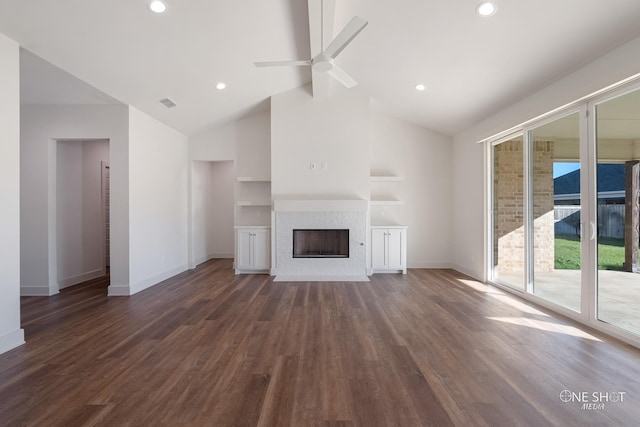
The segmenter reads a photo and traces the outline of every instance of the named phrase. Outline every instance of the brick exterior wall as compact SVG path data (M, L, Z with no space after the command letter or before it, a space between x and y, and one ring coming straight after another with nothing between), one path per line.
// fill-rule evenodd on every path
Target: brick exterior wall
M496 274L524 272L524 192L523 145L521 141L506 141L494 147L494 266ZM533 152L534 231L534 257L535 271L541 272L554 271L554 225L553 202L553 141L535 141Z
M536 272L549 272L554 270L554 190L553 173L554 143L550 141L535 141L533 148L533 177L534 217L534 264Z

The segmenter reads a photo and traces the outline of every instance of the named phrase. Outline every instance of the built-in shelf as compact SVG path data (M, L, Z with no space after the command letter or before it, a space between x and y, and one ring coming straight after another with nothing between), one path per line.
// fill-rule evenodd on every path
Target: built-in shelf
M383 175L378 175L374 176L370 176L370 181L373 182L396 182L403 181L403 177L399 176L395 176L387 175L389 176Z
M403 202L399 200L371 200L370 203L371 206L398 206L403 204Z
M244 176L240 176L236 178L238 182L269 182L272 181L268 178L254 177Z
M256 206L271 206L271 200L240 200L238 201L237 202L237 206L243 207Z
M387 221L379 219L378 219L370 224L370 228L407 228L407 226L398 223L394 221Z

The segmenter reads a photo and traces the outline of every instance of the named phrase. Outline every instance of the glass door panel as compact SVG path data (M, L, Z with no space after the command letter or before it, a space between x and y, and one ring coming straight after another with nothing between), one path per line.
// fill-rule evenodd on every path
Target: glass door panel
M597 157L596 176L597 198L597 219L591 227L597 239L597 319L636 334L640 334L640 268L638 257L639 199L640 173L640 89L596 105L596 143Z
M492 146L493 176L493 193L492 197L493 211L492 221L493 225L493 280L517 290L524 291L525 263L524 196L524 161L523 138L521 136Z
M537 296L580 313L581 303L581 256L580 225L581 221L580 154L580 118L577 112L534 129L530 133L530 176L532 199L531 210L533 226L531 230L533 253L531 264L533 271L533 293Z

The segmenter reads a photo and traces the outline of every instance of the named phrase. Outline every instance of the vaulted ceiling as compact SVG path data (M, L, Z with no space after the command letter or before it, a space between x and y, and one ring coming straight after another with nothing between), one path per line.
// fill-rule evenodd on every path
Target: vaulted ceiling
M311 82L309 67L255 68L253 61L310 59L309 8L306 0L197 0L191 1L167 0L168 12L160 15L149 12L146 0L113 0L106 2L91 0L0 0L0 32L17 41L27 51L22 61L22 91L24 104L81 103L127 103L188 135L216 125L263 107L268 97ZM393 1L335 0L334 35L356 14L369 23L335 61L360 84L355 88L371 95L373 108L451 136L573 71L640 34L640 0L543 0L519 1L495 0L499 11L491 17L480 17L475 10L480 0L399 0ZM90 85L73 86L73 80L60 70L41 62L40 57ZM168 110L158 100L168 97L178 105ZM228 87L221 91L214 87L222 80ZM415 90L416 83L424 83L426 91Z

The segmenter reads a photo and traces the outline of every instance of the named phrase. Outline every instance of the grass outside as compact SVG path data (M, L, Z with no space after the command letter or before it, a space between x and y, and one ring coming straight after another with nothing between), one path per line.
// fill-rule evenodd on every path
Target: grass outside
M580 269L580 241L576 236L555 236L555 269L576 270ZM598 270L622 270L625 254L624 243L624 239L606 238L598 238Z

